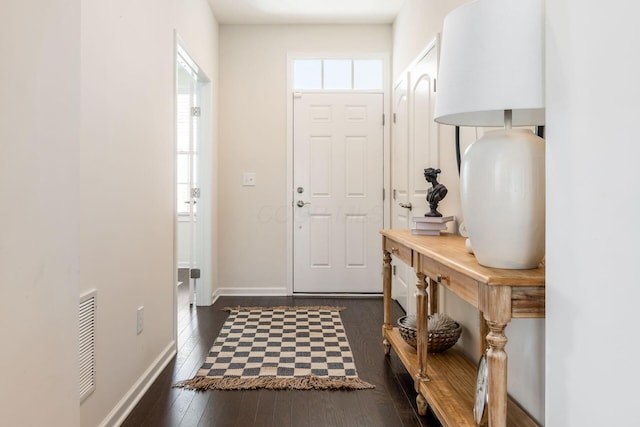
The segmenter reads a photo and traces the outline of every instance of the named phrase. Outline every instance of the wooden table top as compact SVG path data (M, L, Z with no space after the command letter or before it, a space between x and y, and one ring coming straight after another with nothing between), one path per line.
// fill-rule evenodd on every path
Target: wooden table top
M474 256L465 249L465 237L448 233L444 233L438 236L412 235L409 229L386 229L379 232L387 238L404 245L417 252L482 283L495 286L532 286L545 287L545 266L542 264L535 269L519 270L501 269L486 267L479 264Z

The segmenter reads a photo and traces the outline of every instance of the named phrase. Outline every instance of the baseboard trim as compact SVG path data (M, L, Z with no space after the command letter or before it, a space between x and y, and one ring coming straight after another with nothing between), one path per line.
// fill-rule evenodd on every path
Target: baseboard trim
M211 306L221 297L226 296L290 296L284 286L280 288L218 288L212 293L211 300ZM355 297L362 298L380 298L384 295L381 293L294 293L293 296L306 297L321 297L342 298L351 298Z
M294 292L293 296L303 297L336 298L379 298L383 297L383 293L314 293Z
M99 427L116 427L121 425L160 374L176 354L176 345L175 340L171 342L154 361L133 386L118 403L103 421L99 425Z
M287 292L286 287L272 288L217 288L213 295L213 301L217 300L221 296L287 296Z
M212 295L212 304L216 302L221 296L289 296L285 287L273 288L250 288L218 288ZM381 293L294 293L293 296L308 297L316 297L349 298L353 297L368 298L379 298L384 295Z

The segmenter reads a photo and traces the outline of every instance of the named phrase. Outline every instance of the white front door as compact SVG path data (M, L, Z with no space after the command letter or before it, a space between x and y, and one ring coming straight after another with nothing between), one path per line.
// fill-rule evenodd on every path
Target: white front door
M378 93L295 93L294 98L294 120L293 143L294 158L293 255L293 292L298 293L382 293L379 230L383 228L383 95Z

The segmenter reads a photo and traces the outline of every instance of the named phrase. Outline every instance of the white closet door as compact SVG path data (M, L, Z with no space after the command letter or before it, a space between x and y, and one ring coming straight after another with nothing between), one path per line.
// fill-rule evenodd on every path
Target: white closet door
M439 158L439 129L433 118L435 99L437 64L437 43L433 43L432 47L425 53L394 87L394 115L392 147L392 187L393 191L392 218L392 228L411 229L413 216L423 216L429 209L426 199L426 193L429 186L424 177L424 169L429 167L438 168L440 163ZM394 262L393 287L393 298L397 300L408 313L415 313L415 286L417 279L413 269L400 262Z

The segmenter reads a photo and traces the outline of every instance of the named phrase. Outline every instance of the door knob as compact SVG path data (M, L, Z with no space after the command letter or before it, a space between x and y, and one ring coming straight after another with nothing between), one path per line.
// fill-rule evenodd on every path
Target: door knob
M412 209L412 205L410 202L406 204L402 203L399 203L399 205L400 207L408 209L410 212Z
M304 202L301 200L299 200L296 204L297 206L301 208L305 206L305 205L312 204L309 202Z

